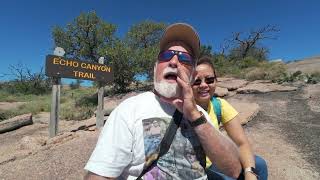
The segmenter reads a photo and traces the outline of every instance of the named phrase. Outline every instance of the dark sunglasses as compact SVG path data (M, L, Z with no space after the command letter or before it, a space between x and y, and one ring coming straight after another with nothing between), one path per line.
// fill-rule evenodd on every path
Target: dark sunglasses
M216 78L217 77L206 77L205 79L204 77L204 82L209 85L210 84L214 83ZM202 83L203 79L196 79L193 83L192 85L194 86L198 86Z
M158 58L159 61L162 62L170 61L175 55L177 55L179 62L183 63L184 64L190 65L194 65L194 61L192 56L189 53L185 52L178 51L172 50L167 50L159 53Z

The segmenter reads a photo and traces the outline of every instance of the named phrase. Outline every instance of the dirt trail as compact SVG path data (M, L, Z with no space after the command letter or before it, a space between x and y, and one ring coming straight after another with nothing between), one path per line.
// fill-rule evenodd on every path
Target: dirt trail
M281 92L253 95L238 95L234 98L258 103L261 109L257 116L245 127L245 129L253 145L254 150L257 154L261 155L267 160L269 168L269 179L308 179L308 180L312 179L316 180L320 178L319 172L320 166L320 158L319 154L320 150L320 114L310 110L310 108L307 104L308 99L302 97L302 91L300 88L298 91L288 92Z

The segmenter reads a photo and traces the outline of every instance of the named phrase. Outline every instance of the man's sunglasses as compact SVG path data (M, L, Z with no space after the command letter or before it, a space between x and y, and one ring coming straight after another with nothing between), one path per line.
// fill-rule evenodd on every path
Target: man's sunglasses
M210 84L214 83L216 79L216 77L206 77L205 79L204 77L204 82L209 85ZM203 79L196 79L193 83L192 85L194 86L198 86L202 83Z
M175 55L177 55L179 62L183 63L184 64L190 65L194 65L194 60L192 56L189 53L185 52L178 51L172 50L167 50L159 53L158 58L159 61L162 62L170 61Z

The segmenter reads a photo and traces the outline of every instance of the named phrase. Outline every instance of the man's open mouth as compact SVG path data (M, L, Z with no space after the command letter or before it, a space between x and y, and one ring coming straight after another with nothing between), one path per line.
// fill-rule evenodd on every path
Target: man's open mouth
M167 73L166 73L164 77L166 80L175 80L176 82L177 77L177 73L171 72Z

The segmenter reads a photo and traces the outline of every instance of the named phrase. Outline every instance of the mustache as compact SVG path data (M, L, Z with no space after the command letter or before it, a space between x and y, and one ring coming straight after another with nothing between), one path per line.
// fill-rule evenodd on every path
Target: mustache
M177 74L178 73L178 69L176 68L166 67L163 72L163 75L165 75L169 73L172 73Z

